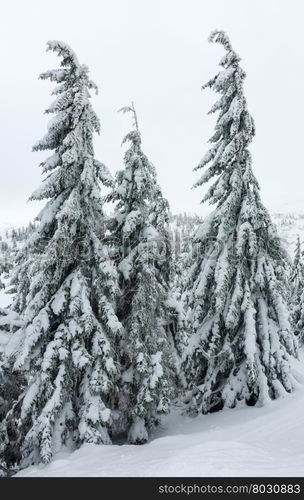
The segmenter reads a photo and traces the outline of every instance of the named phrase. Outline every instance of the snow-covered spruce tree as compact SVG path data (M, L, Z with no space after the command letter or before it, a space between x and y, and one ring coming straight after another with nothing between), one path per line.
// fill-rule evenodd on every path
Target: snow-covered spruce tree
M290 274L290 284L291 290L290 294L291 312L291 319L294 330L294 332L297 336L300 343L303 343L304 335L304 267L303 256L301 248L301 242L298 235L297 239L293 262L292 262Z
M32 196L33 200L49 199L38 217L40 224L30 237L18 258L19 264L13 280L17 295L12 308L20 313L24 326L13 335L7 347L8 362L16 372L25 372L28 386L8 414L2 426L3 453L9 463L11 447L19 449L21 465L42 461L47 464L62 445L77 446L83 442L110 443L109 428L111 424L111 399L115 394L116 367L113 360L115 339L121 328L114 311L116 287L116 273L110 262L103 242L105 222L99 185L110 186L112 181L107 169L93 157L93 133L99 131L99 121L91 106L89 90L97 88L88 76L88 67L80 65L75 54L68 45L59 41L48 42L48 48L62 57L61 68L42 73L41 78L58 84L53 93L57 97L46 112L56 115L49 123L47 135L34 146L34 151L53 150L53 154L41 165L47 175L42 185ZM11 425L16 423L13 433Z
M170 398L170 367L169 340L166 327L167 300L169 291L170 269L170 245L168 231L168 203L163 197L157 183L156 170L141 149L141 139L135 110L132 103L132 107L125 107L120 111L132 113L135 121L135 128L125 136L123 143L130 142L131 146L125 153L124 162L125 168L117 173L115 186L108 199L116 205L111 224L111 238L115 248L119 276L120 294L117 309L117 315L124 328L124 332L120 345L120 363L122 373L120 391L119 415L117 426L118 432L127 432L129 443L139 444L147 442L149 431L158 421L160 415L168 411Z
M2 276L5 271L5 270L2 265L0 261L0 289L4 289L5 287L4 283L2 279Z
M0 236L0 289L4 289L5 287L4 279L6 278L12 266L11 265L9 257L9 250L8 245L7 243L2 241Z
M189 235L184 233L183 218L182 214L177 216L171 216L171 238L173 251L172 266L172 277L170 287L170 291L167 303L171 320L169 325L174 341L174 346L177 356L175 356L176 366L176 370L178 374L177 386L184 388L186 384L181 362L188 340L188 331L186 321L184 302L182 297L185 280L188 275L187 262L186 256L188 252Z
M299 235L297 237L296 245L294 253L294 258L292 262L290 274L291 296L292 300L303 290L304 280L304 267L303 256L301 248L301 241Z
M250 153L248 147L255 133L254 122L248 111L243 88L245 74L239 64L240 58L232 49L228 36L222 31L213 31L209 41L222 44L226 52L220 63L223 69L202 88L209 87L220 94L220 98L211 109L210 113L219 112L214 132L210 140L213 144L196 169L209 167L194 186L199 186L214 179L203 200L217 206L199 227L193 241L199 252L192 265L188 283L189 301L188 317L191 323L192 334L187 357L187 375L191 388L189 400L189 411L194 414L215 411L224 407L233 407L240 404L263 405L270 399L278 398L281 394L293 391L293 381L290 371L290 355L296 355L296 342L290 327L281 278L286 256L266 208L261 203L258 183L252 171Z
M5 287L5 286L2 279L4 274L6 270L4 259L1 242L1 237L0 240L0 289L6 288Z

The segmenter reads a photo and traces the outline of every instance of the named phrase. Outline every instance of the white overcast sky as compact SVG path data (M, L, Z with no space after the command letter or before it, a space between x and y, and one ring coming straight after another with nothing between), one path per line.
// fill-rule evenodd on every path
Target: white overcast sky
M98 85L100 92L92 101L102 124L101 135L95 138L96 157L107 165L113 173L122 166L123 152L120 141L131 125L130 116L117 113L117 109L135 100L143 141L143 149L158 169L159 181L174 213L182 211L204 213L205 209L200 203L204 188L190 190L199 174L192 171L208 148L207 141L213 132L214 118L206 115L217 96L210 90L201 91L201 86L218 71L218 63L223 54L222 47L207 42L210 31L217 27L228 32L235 50L240 54L247 76L245 88L249 109L255 120L257 133L252 147L253 167L261 186L263 201L270 210L304 210L304 165L302 156L304 103L303 95L304 77L303 55L304 1L300 0L16 0L2 0L0 4L0 55L1 67L0 90L1 173L0 188L0 226L11 224L25 224L37 214L38 204L26 200L41 181L40 163L47 153L31 153L31 147L45 132L48 119L43 113L52 100L50 83L37 80L40 72L57 66L58 58L44 51L46 40L60 39L70 44L81 62L89 65L91 77Z

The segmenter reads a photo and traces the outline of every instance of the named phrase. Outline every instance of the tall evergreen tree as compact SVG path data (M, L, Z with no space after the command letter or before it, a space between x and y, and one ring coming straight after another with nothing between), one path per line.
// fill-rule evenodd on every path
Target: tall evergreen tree
M26 388L8 414L2 425L3 452L9 463L11 446L20 450L21 465L42 461L46 464L63 445L76 446L83 442L110 443L109 428L111 424L111 399L115 393L115 380L118 372L113 359L116 339L121 327L114 311L116 288L116 273L110 261L104 243L105 221L100 190L101 183L109 187L112 181L106 167L94 158L93 134L100 131L99 119L91 107L89 89L98 89L88 76L88 68L78 62L76 55L66 43L52 40L47 47L61 57L61 67L41 74L41 78L58 84L53 92L57 97L45 113L55 114L48 126L47 134L33 147L34 151L53 150L53 154L41 164L43 173L47 174L42 185L32 196L33 200L48 200L45 207L38 216L39 226L30 237L18 258L18 267L13 280L16 292L13 309L21 315L24 326L12 336L7 349L8 363L15 372L25 372L27 380Z
M291 319L295 334L296 334L300 343L302 343L304 338L304 269L303 254L301 248L301 244L300 237L297 235L297 239L295 251L290 273L290 280L291 294L290 298L291 306Z
M117 315L125 330L120 344L120 362L122 371L119 427L122 432L127 430L129 443L141 444L147 441L149 429L157 423L160 415L168 411L170 395L169 368L169 343L166 327L166 302L168 295L170 275L170 250L168 230L168 203L162 196L161 191L157 183L156 170L141 149L141 139L135 110L133 106L122 108L122 112L131 112L134 118L134 129L125 136L123 143L130 142L130 148L125 152L124 162L125 168L117 173L115 186L109 197L110 201L115 203L115 210L111 223L111 237L115 244L121 294L119 298Z
M239 64L240 59L231 46L228 36L222 31L213 31L208 41L222 44L226 52L220 63L223 69L202 88L209 87L221 95L209 113L218 112L215 132L210 141L213 145L198 165L197 170L210 166L194 186L198 187L214 179L203 199L216 206L213 212L206 218L197 231L193 243L199 247L197 258L193 262L187 287L189 292L189 307L188 314L192 331L187 360L188 379L192 387L189 404L190 413L204 413L241 404L262 405L268 401L293 390L293 381L290 371L290 355L296 355L296 344L289 322L282 277L286 256L266 208L261 203L258 183L252 171L250 153L248 147L255 133L254 121L248 111L243 86L245 74Z
M5 285L4 280L8 273L11 268L11 263L9 257L9 251L7 243L2 241L2 240L0 236L0 290L5 288Z
M290 276L291 288L291 292L292 298L297 296L303 289L304 275L304 267L303 256L301 248L301 241L299 235L297 237L295 250L294 253L294 258L292 262Z
M0 290L5 288L5 286L3 281L2 276L5 271L5 269L2 263L0 261Z

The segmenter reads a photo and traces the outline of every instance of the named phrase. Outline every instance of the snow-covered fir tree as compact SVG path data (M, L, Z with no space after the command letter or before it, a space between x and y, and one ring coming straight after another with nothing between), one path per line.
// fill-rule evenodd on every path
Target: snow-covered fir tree
M14 331L21 327L21 323L19 315L15 312L7 308L0 307L0 427L8 412L19 396L26 383L24 376L21 372L13 373L12 366L6 366L4 351L8 340ZM0 476L2 471L2 475L9 475L13 472L6 466L6 453L0 453ZM12 443L9 447L9 453L12 463L18 456L18 448ZM0 450L1 448L1 440L0 442Z
M208 412L241 404L262 405L268 401L293 390L294 383L290 370L290 356L297 354L296 342L289 323L282 273L285 268L286 255L266 208L261 203L258 183L252 171L251 156L248 147L255 133L254 121L248 111L243 86L245 73L240 66L240 59L231 46L228 36L222 31L213 31L209 40L223 45L226 53L220 63L223 69L202 88L209 87L219 94L219 98L209 113L219 112L214 133L210 140L212 146L196 169L207 169L194 186L199 187L209 181L213 181L203 199L216 207L198 228L193 241L199 251L192 265L187 287L188 291L188 316L191 326L192 333L187 354L187 374L190 386L189 411L194 414Z
M124 159L124 169L117 173L114 188L108 199L116 205L111 224L111 239L115 246L121 294L118 301L117 314L124 327L124 332L120 344L120 361L122 373L121 382L121 398L118 406L119 416L117 427L121 432L127 432L129 443L139 444L147 442L149 431L158 421L160 415L168 412L171 392L169 340L166 327L167 301L169 289L170 273L170 244L168 232L169 210L168 203L163 197L157 182L156 170L141 149L141 139L135 110L133 106L122 108L122 112L131 112L134 118L134 129L125 136L123 143L130 142L130 148L126 151Z
M0 289L4 289L5 287L5 283L4 283L6 276L7 278L8 273L12 266L11 267L11 262L9 248L7 242L3 241L2 240L0 236Z
M114 361L114 350L116 339L121 327L114 310L116 288L116 272L111 263L103 241L106 224L100 189L101 185L109 186L113 183L106 167L94 158L93 133L99 132L100 124L90 102L90 89L97 90L96 85L89 79L87 67L79 63L75 54L66 43L51 40L46 47L61 57L61 67L41 74L41 79L57 83L53 93L57 97L45 113L54 115L48 126L47 134L33 147L34 151L53 150L52 154L41 165L42 171L46 176L42 185L32 196L33 200L48 200L38 217L39 224L18 256L18 266L12 281L17 295L12 307L22 318L23 326L10 339L6 353L8 366L18 373L25 373L27 381L26 388L5 418L1 429L2 450L8 463L11 459L10 453L12 448L20 450L18 460L23 465L40 461L47 463L62 446L76 446L84 442L110 444L111 400L115 395L115 381L118 373Z
M4 289L5 287L3 280L3 275L5 271L4 267L3 266L3 262L2 264L0 260L0 289Z
M300 343L303 343L304 337L304 266L303 253L301 249L301 241L298 235L295 250L294 257L291 268L290 275L290 285L291 291L290 295L291 311L291 319L294 330L294 332L297 336Z
M4 354L0 351L0 385L1 389L0 394L0 422L3 422L7 414L14 403L18 398L26 383L24 376L21 372L13 373L11 367L5 366L4 359ZM18 459L19 451L15 442L10 444L10 448L9 452L11 460L8 461L11 463ZM0 464L5 465L7 461L7 453L0 453ZM3 335L2 326L0 334ZM2 319L0 309L0 320ZM10 434L10 429L7 430Z
M297 296L303 290L304 278L304 268L303 255L301 247L301 241L299 235L297 237L295 249L294 256L291 267L290 275L291 293L292 299Z
M35 231L36 227L37 224L34 222L30 222L27 226L21 227L17 229L12 229L12 231L7 233L7 237L9 237L12 242L14 246L17 246L17 243L21 244L19 243L25 242L28 237Z

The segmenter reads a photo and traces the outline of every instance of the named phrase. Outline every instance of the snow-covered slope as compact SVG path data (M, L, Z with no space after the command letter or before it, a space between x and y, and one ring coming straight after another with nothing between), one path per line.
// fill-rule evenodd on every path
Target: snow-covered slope
M176 411L166 418L150 443L142 446L123 445L101 446L88 444L71 454L60 453L49 466L30 467L17 474L21 477L40 476L165 476L267 476L304 476L304 386L285 399L273 402L266 407L260 408L250 407L223 411L195 418L182 416ZM304 384L304 360L294 363L294 373L300 383Z

